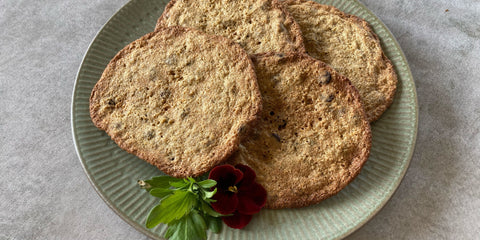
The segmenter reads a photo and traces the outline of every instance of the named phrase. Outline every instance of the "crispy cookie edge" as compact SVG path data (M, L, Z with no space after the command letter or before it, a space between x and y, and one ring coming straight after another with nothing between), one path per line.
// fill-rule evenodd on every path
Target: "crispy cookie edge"
M324 10L336 15L351 22L355 24L367 32L370 37L374 40L381 50L382 57L382 61L386 63L387 76L393 83L388 89L385 93L385 99L384 104L377 106L374 111L367 113L367 119L372 123L379 119L383 114L391 105L394 99L398 83L398 76L395 71L394 67L390 59L386 56L382 46L379 38L372 28L370 24L365 20L359 17L354 15L348 14L332 6L328 5L324 5L316 2L305 0L286 0L281 3L285 5L296 4L309 4L310 7Z
M323 194L316 192L304 196L298 197L295 196L287 198L283 198L275 202L268 202L267 200L266 208L272 209L295 208L305 207L319 203L322 201L335 195L343 189L357 177L369 157L371 148L372 135L370 125L362 103L360 100L360 95L358 91L351 83L348 79L323 62L303 53L289 53L284 54L281 61L289 61L300 58L305 58L312 63L316 62L320 63L320 66L325 67L328 71L336 73L338 77L336 81L339 81L345 87L347 92L353 96L352 100L352 104L360 111L363 116L362 127L364 133L359 150L352 160L352 163L348 169L349 175L341 178L339 186L327 194ZM262 58L274 56L279 53L265 53L263 54L258 54L253 57L254 64Z
M89 102L89 110L92 121L97 128L106 132L119 147L129 153L135 155L149 163L155 166L166 174L176 177L194 177L199 176L207 172L213 167L226 161L232 154L238 150L240 140L249 133L249 129L255 126L261 113L262 105L261 96L252 62L245 51L237 44L226 38L219 36L207 34L195 29L173 26L174 27L161 28L157 29L153 32L147 34L129 44L119 51L109 63L103 73L100 79L95 85L92 91ZM122 58L156 35L166 33L174 35L180 35L189 32L194 32L197 34L204 34L232 46L232 51L237 52L236 56L238 61L246 61L250 68L247 74L251 77L247 79L254 79L253 85L255 98L260 100L253 105L253 106L245 120L245 128L238 132L235 138L224 147L215 153L215 158L210 161L209 167L179 171L172 171L167 163L169 159L159 159L158 157L139 150L126 143L119 138L112 136L102 118L97 114L100 103L100 99L97 93L106 87L105 80L112 76L117 67L117 62Z
M289 31L291 36L294 40L294 47L293 51L305 53L306 51L304 44L303 34L302 33L300 27L293 17L284 5L278 0L271 0L272 6L280 10L285 16L285 21L290 25ZM161 28L166 27L165 22L166 15L167 15L178 1L179 0L171 0L166 6L162 14L158 19L154 30ZM261 52L257 54L262 54Z

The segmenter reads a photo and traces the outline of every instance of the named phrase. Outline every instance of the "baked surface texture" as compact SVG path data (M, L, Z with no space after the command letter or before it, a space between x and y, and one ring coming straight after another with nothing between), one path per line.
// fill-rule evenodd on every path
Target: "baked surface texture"
M163 12L157 23L157 28L176 25L195 28L211 34L220 35L233 40L238 43L246 50L248 54L256 54L268 52L277 52L304 51L303 41L300 29L298 25L293 19L283 5L276 0L171 0Z
M359 91L366 111L367 117L370 122L376 121L392 103L397 85L397 76L389 59L385 56L378 38L366 21L358 17L347 14L331 6L323 5L312 1L300 0L287 0L283 3L299 25L303 34L305 47L309 55L326 63L348 78Z
M305 54L296 53L284 54L271 54L257 55L253 60L256 69L258 82L263 100L263 111L258 125L253 129L250 137L242 141L238 152L234 154L228 162L232 164L242 163L251 167L257 172L257 181L267 189L267 208L287 208L302 207L315 204L337 193L356 177L369 156L371 144L371 131L358 92L347 79L325 64Z
M225 161L238 147L240 139L256 120L261 109L261 99L252 62L244 50L237 44L230 40L220 36L208 35L197 30L178 27L160 28L129 44L112 59L92 91L90 99L90 114L94 124L105 132L123 149L145 160L167 174L177 177L197 176L209 171L212 167Z

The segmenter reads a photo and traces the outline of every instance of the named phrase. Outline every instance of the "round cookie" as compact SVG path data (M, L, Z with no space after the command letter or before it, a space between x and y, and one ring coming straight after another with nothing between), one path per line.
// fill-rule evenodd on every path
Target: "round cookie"
M284 54L276 54L270 53L253 58L263 102L263 111L257 126L253 128L251 136L242 142L239 149L228 162L232 164L246 164L255 170L258 182L264 186L267 191L267 208L285 208L302 207L315 204L337 193L356 177L369 156L371 144L371 131L358 92L347 79L325 64L305 54L296 53Z
M248 54L255 54L269 52L275 52L304 51L302 36L298 25L289 14L283 5L276 0L172 0L166 7L162 15L157 22L157 28L176 25L195 28L211 34L220 35L233 40L238 43L246 50Z
M396 89L397 81L397 76L389 59L385 56L378 38L366 21L355 16L346 14L333 7L320 4L312 1L300 0L288 0L283 3L299 25L304 37L305 47L309 55L326 63L348 78L359 91L366 111L367 117L370 122L376 121L392 103Z
M93 123L99 128L106 131L121 148L141 158L154 165L167 174L178 177L198 176L208 171L214 166L224 162L238 147L240 139L244 133L257 118L261 108L261 99L252 62L244 50L234 42L221 36L208 35L198 30L178 27L160 28L129 44L112 59L92 91L90 99L90 113Z

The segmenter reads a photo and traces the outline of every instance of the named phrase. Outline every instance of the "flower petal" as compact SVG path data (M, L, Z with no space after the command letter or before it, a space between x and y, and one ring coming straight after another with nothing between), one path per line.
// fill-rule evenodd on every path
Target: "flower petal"
M252 215L247 215L236 212L234 215L225 217L222 217L223 222L228 226L232 228L238 229L242 229L243 228L251 221L252 217Z
M218 166L212 169L209 175L209 179L212 179L218 182L216 187L220 190L227 190L229 186L233 186L235 185L242 180L243 176L243 174L241 170L235 168L231 165L226 164L224 165Z
M244 183L249 184L255 180L256 176L256 174L254 170L248 166L246 165L241 164L237 164L235 167L243 172L243 175L242 184Z
M264 207L266 203L267 193L265 189L259 184L254 182L249 185L244 185L242 184L238 190L238 205L237 209L239 213L251 215L257 213Z
M237 209L239 201L237 194L235 194L227 192L218 192L211 198L217 201L216 202L212 202L211 205L214 210L222 214L232 214Z

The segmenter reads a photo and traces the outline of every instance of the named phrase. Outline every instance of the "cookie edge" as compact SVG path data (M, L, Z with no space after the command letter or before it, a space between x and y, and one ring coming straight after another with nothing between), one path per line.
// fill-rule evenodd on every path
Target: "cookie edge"
M134 155L154 166L166 174L175 177L194 177L199 176L209 171L214 167L228 160L230 156L238 150L241 139L249 133L248 129L253 128L257 123L263 106L261 95L256 78L256 74L254 70L254 66L248 55L238 44L227 38L215 35L207 34L196 29L177 26L160 28L143 36L127 45L114 56L110 61L104 71L92 90L89 101L89 110L90 116L94 125L101 130L105 131L110 138L122 149L129 153ZM166 31L172 34L183 34L191 31L209 36L213 39L226 42L227 45L233 46L232 51L237 52L237 60L244 61L250 66L250 70L247 74L254 80L252 87L257 90L254 93L259 101L253 105L249 115L245 119L245 123L247 131L237 133L235 138L222 148L215 153L215 157L208 166L200 169L192 169L180 171L172 171L167 163L169 159L160 159L151 154L139 150L126 144L121 138L111 135L107 125L106 127L98 114L99 100L95 96L97 92L106 87L102 80L111 76L117 67L117 62L132 51L137 48L137 44L147 41L156 35Z
M306 53L306 49L304 43L303 35L300 27L293 17L284 5L278 0L269 0L272 4L272 6L280 10L285 16L285 21L291 23L289 28L291 36L295 40L293 46L294 44L294 51L299 52ZM158 19L155 28L155 30L166 27L164 23L165 21L166 15L174 6L178 0L171 0L166 6L160 17ZM250 56L253 55L262 54L264 53L258 53L254 54L249 54Z
M377 34L373 30L370 24L365 20L357 16L350 14L344 12L333 6L321 4L313 1L305 0L286 0L281 3L286 5L291 4L301 4L305 3L315 8L324 10L336 15L351 22L352 22L368 33L368 34L380 47L382 55L382 60L387 66L387 73L388 79L390 79L394 82L393 87L389 87L385 99L384 104L377 106L374 111L369 114L367 112L367 118L370 123L372 123L379 119L388 108L392 105L398 86L398 75L392 62L386 55L379 38Z
M361 141L363 145L357 155L352 158L352 163L348 169L349 174L347 178L342 178L343 179L335 190L326 194L321 194L317 192L297 198L294 197L290 198L283 198L279 201L271 202L267 201L266 208L272 209L299 208L309 206L320 203L320 202L337 194L355 179L360 174L361 170L368 159L370 154L372 141L372 135L370 123L367 118L358 90L351 84L350 80L336 71L327 64L304 53L291 52L284 55L282 58L287 58L291 59L304 58L310 61L317 62L331 72L335 72L339 77L338 81L342 81L346 88L346 91L350 92L355 102L355 106L360 110L363 116L362 127L364 130L364 135ZM281 53L269 53L256 54L253 58L254 64L262 58L271 57Z

